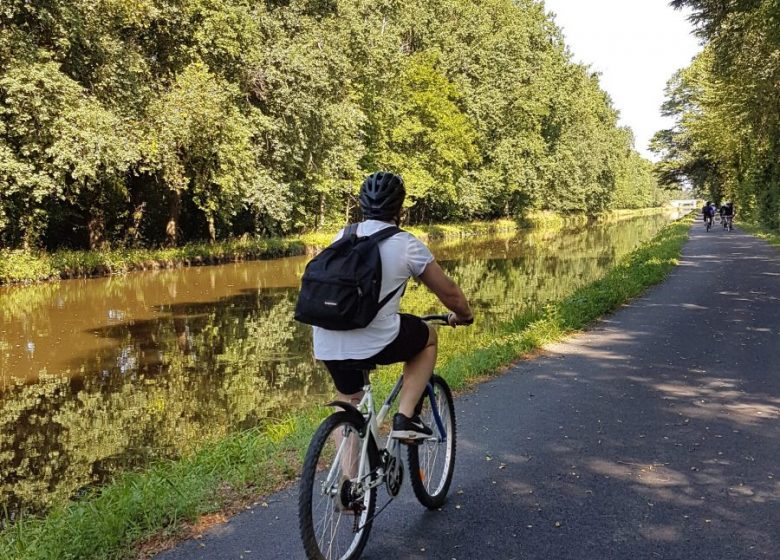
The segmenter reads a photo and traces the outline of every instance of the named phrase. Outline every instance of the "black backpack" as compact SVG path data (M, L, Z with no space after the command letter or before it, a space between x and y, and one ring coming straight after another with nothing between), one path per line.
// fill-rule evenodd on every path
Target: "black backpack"
M308 263L305 270L294 316L297 321L331 330L351 330L366 327L376 316L379 311L406 283L401 284L380 301L379 297L381 288L382 268L378 243L402 231L394 226L383 229L369 236L357 237L357 224L352 224L345 229L343 236L325 249Z

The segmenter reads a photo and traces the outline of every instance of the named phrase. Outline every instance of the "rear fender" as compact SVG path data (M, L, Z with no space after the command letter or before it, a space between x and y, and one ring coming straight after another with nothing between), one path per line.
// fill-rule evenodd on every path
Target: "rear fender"
M350 416L359 427L359 433L360 437L364 437L366 432L366 420L363 415L354 404L343 401L331 401L325 405L327 406L334 407L339 407Z
M337 407L341 408L343 412L346 412L359 428L359 434L361 438L365 437L368 432L368 425L365 417L354 404L343 401L333 401L326 404L326 406ZM369 433L369 441L368 450L372 467L373 468L379 465L381 461L381 455L377 443L374 438L373 434Z

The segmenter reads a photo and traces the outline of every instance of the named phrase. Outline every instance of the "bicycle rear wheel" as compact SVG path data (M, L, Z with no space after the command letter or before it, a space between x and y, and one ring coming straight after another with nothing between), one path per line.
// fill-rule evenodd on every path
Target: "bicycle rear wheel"
M430 381L430 386L423 398L420 417L433 431L433 436L422 441L418 444L409 446L408 453L410 479L415 495L422 505L430 509L441 507L445 501L451 483L454 470L456 449L456 425L454 404L451 391L445 380L434 374ZM434 405L439 417L438 421L434 412ZM431 391L433 396L433 403L431 399Z
M305 459L299 490L299 528L308 560L354 560L360 556L368 540L376 504L376 488L364 493L356 478L362 442L359 437L361 427L351 415L345 412L337 412L328 417L319 427L311 441ZM374 457L369 452L369 466L371 473L376 467Z

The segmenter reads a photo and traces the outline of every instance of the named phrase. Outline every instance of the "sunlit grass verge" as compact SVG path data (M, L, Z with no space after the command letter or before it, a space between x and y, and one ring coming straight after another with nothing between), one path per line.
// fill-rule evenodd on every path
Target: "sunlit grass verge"
M103 276L138 271L275 258L305 254L307 247L316 250L329 245L337 229L282 238L258 239L254 238L227 240L214 243L193 243L181 247L154 249L117 249L101 251L82 251L62 250L54 252L0 249L0 284L30 283L60 279ZM507 220L480 221L407 227L405 229L424 241L487 235L513 234L522 228L554 231L587 223L587 215L564 216L551 212L536 211L519 221ZM626 218L660 212L659 208L632 210L614 210L599 216L600 221Z
M529 228L537 230L554 231L570 228L582 227L593 221L601 223L617 221L656 214L662 211L662 206L636 209L615 209L596 215L590 215L583 213L574 213L564 214L547 211L533 211L518 219L517 223L519 228Z
M138 555L138 544L175 535L200 515L227 509L273 490L296 476L311 434L329 409L315 408L296 412L283 420L206 445L201 451L177 461L160 462L144 472L122 474L112 482L75 502L54 509L44 518L21 518L0 534L0 558L33 560L130 558ZM688 233L690 219L668 225L654 238L625 257L601 279L575 292L570 296L535 313L528 312L501 326L498 333L487 333L452 344L443 344L439 371L455 389L462 389L487 376L492 375L524 354L582 328L600 316L613 310L663 279L676 263ZM379 395L386 394L399 369L387 368L375 375L374 383Z
M401 227L426 243L435 240L452 239L485 235L513 234L522 229L531 229L549 231L556 231L569 227L579 227L588 223L589 217L585 214L562 214L550 211L532 211L518 220L503 219L490 221L476 221ZM599 222L626 219L646 215L656 214L662 211L661 207L637 209L612 210L595 217ZM326 246L331 242L338 229L301 234L298 238L310 247L319 248Z
M267 259L303 254L306 248L299 239L237 239L209 244L205 243L191 244L179 247L156 249L121 249L101 251L79 251L63 250L52 253L17 250L0 250L0 284L33 282L53 279L98 276L144 270L213 264L246 260Z
M494 235L504 233L514 233L519 229L515 221L506 219L487 221L460 222L444 224L436 224L416 226L402 226L402 229L411 233L424 242L434 240L460 238L485 235ZM320 248L328 245L340 228L303 234L297 237L308 246L314 248Z
M214 243L195 243L173 248L151 249L120 249L101 251L82 251L62 250L54 252L0 249L0 284L29 283L59 279L102 276L137 271L266 259L305 254L307 245L315 249L328 245L335 234L335 230L281 238L227 240ZM446 238L456 238L480 235L490 235L517 231L516 223L510 220L443 224L407 228L411 232L424 240Z
M743 222L738 224L740 228L754 236L762 239L775 246L780 246L780 231L776 230L773 230L761 225Z

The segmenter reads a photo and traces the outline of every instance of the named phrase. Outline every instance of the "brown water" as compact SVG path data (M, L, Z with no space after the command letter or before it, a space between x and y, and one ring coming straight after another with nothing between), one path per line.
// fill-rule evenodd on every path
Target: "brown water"
M141 468L155 459L182 456L209 441L252 426L313 401L322 401L331 389L327 374L311 360L310 330L291 320L296 291L307 257L131 274L115 277L0 289L0 503L13 513L23 509L39 513L124 469ZM472 302L479 322L473 329L442 337L460 337L460 344L550 300L558 299L601 276L619 258L653 235L673 216L660 214L552 234L525 232L513 237L481 238L430 246L443 267L458 281ZM418 313L438 311L441 307L421 286L410 286L404 301L405 310Z

